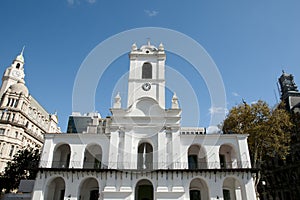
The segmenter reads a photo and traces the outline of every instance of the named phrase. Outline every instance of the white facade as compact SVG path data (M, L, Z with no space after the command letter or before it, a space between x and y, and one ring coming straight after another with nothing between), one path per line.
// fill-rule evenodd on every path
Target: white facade
M52 199L66 199L70 200L81 199L121 199L133 200L172 199L192 200L219 199L251 199L256 199L254 188L253 177L247 143L247 135L232 134L228 135L216 134L207 135L205 129L200 127L180 127L181 111L178 105L178 99L175 93L172 99L172 105L171 109L165 109L165 81L164 74L165 54L162 44L157 48L149 43L139 48L134 44L130 56L130 67L127 108L123 109L121 105L121 97L117 94L114 105L111 109L112 116L104 119L95 117L85 133L55 134L46 134L40 165L40 170L37 177L33 196L33 200Z
M16 57L10 66L5 71L2 78L2 84L0 90L0 99L1 97L0 106L0 173L4 170L7 162L12 160L13 157L18 150L27 147L41 148L43 141L43 133L55 133L60 132L58 125L58 120L56 115L50 114L30 95L24 80L25 75L24 70L24 63L23 50L22 53Z

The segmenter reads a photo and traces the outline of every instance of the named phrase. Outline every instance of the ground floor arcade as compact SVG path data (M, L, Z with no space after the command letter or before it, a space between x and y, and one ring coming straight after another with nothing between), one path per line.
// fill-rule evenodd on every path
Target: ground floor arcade
M255 200L255 196L252 173L250 170L241 170L237 169L231 170L223 170L219 169L213 170L166 170L144 171L136 171L132 170L128 171L110 170L80 170L72 169L60 170L42 169L38 174L36 181L33 197L36 200L61 200L65 199L72 200L87 200L108 199L113 200L122 199L131 200L178 199L185 200L226 199L235 200Z

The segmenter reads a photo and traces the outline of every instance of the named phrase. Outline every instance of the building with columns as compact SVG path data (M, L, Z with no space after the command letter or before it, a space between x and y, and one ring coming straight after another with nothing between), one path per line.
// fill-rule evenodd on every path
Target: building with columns
M28 88L26 87L24 79L25 75L24 70L24 64L23 49L22 52L14 59L12 63L5 71L2 77L2 84L0 90L0 99L1 97L0 106L0 173L4 170L7 162L12 160L15 153L20 149L28 147L41 148L44 140L42 135L45 133L56 133L60 132L58 125L58 120L56 114L49 114L29 92Z
M74 112L69 120L68 130L67 134L45 134L45 140L33 195L33 200L95 200L99 199L124 200L148 200L161 199L200 200L213 199L236 200L256 200L253 177L256 171L251 168L250 158L247 143L247 135L233 134L224 135L219 133L211 134L206 134L206 129L202 127L181 127L181 110L176 94L172 96L171 108L165 108L165 67L166 55L162 44L156 47L149 43L138 48L134 43L129 54L130 64L128 86L128 101L126 106L121 106L121 96L117 94L109 117L103 118L97 113L91 113L83 115Z

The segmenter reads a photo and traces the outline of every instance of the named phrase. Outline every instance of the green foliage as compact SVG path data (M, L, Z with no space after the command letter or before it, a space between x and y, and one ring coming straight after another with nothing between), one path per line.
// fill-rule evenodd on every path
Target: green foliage
M13 160L10 162L8 162L4 172L0 180L0 186L1 190L5 189L5 192L8 193L13 189L17 189L21 179L35 179L38 169L38 164L40 157L40 153L38 149L26 148L28 149L23 149L18 151L14 156Z
M244 102L244 103L232 108L223 123L223 133L227 134L232 133L249 134L248 141L250 155L253 167L257 167L265 158L278 156L284 160L289 151L290 143L290 136L293 125L291 121L289 113L284 109L283 103L279 104L275 109L271 109L266 102L259 100L258 102L250 105Z

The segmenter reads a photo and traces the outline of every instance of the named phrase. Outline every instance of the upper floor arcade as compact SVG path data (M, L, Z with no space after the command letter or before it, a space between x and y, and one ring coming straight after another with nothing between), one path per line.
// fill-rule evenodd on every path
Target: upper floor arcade
M209 134L205 135L182 135L179 131L174 133L164 132L156 134L152 137L147 139L143 138L134 138L129 133L119 132L119 134L112 134L109 136L102 134L45 134L44 152L42 154L40 165L41 168L49 168L62 169L66 168L85 169L118 169L141 170L174 169L200 170L215 169L238 169L251 168L250 159L246 139L247 135L232 134L232 135Z

